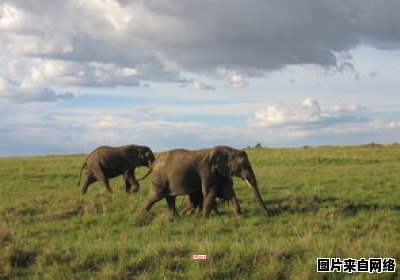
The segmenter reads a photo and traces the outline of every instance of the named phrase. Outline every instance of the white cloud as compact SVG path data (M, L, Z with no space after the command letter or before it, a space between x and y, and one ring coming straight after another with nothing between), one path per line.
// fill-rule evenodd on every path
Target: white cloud
M392 130L396 130L400 132L400 120L393 120L385 118L378 118L378 119L371 121L371 123L369 125L372 129L377 130L387 130L385 131Z
M0 140L0 155L43 153L76 153L87 152L99 145L120 145L130 143L146 144L158 151L179 147L192 149L222 144L232 145L238 147L242 147L260 142L264 145L271 146L277 146L323 144L349 144L397 141L400 127L400 121L392 116L374 118L377 112L362 111L352 112L351 114L367 113L369 117L363 120L354 116L348 117L337 114L332 116L329 110L320 109L321 116L318 120L283 124L272 126L247 126L245 122L223 123L216 114L209 123L204 119L198 121L182 120L184 116L192 111L201 112L205 105L199 105L200 108L182 106L181 111L171 109L174 115L162 110L155 113L146 114L141 107L124 106L111 109L105 106L98 106L90 108L63 108L61 103L34 103L11 106L0 105L0 110L3 114L0 129L2 136ZM226 104L208 108L204 114L207 116L209 111L216 111L219 115L226 111L225 115L221 116L223 120L236 115L235 106L240 109L239 105ZM294 107L309 107L303 117L307 119L310 112L315 112L315 104L311 99ZM244 111L249 112L251 106ZM322 117L329 114L330 118Z
M103 117L101 120L96 123L96 126L102 128L112 127L116 127L118 124L115 120L113 116L110 115Z
M110 0L78 0L78 6L86 11L95 20L100 22L103 19L114 28L114 30L118 32L126 29L131 18L130 14L130 10L123 7L121 5L118 1Z
M9 30L15 28L19 26L23 20L24 17L23 12L18 9L14 6L8 3L4 3L0 5L0 30Z
M384 129L392 134L395 127L385 127L373 117L374 114L362 106L357 104L345 105L335 105L326 109L322 109L318 101L311 99L306 99L301 104L295 105L272 105L268 106L264 109L258 110L248 120L248 128L251 133L260 138L260 142L265 141L271 141L266 136L273 135L284 143L291 145L295 143L320 144L330 144L338 142L343 144L356 143L363 143L369 139L375 139ZM368 134L364 139L360 138L363 134ZM388 135L387 138L393 139L393 136ZM374 143L374 140L369 141Z
M36 34L32 35L28 34L9 34L4 36L5 42L4 46L5 51L11 54L21 56L41 56L58 55L72 52L74 49L71 42L67 37L58 35L53 35L49 36L45 34Z
M127 68L123 68L119 70L120 75L124 77L129 77L138 75L138 73L137 69L133 68L129 68L125 67Z
M24 98L25 95L31 96L35 88L42 90L46 88L52 91L56 88L62 91L71 91L67 88L81 86L79 87L92 86L103 87L119 85L130 86L139 86L140 73L137 69L129 67L119 67L113 64L107 64L95 62L81 63L70 61L40 58L18 58L9 61L4 69L0 69L0 75L2 78L3 97L5 95L4 88L7 80L7 96L12 96L15 102L21 101L22 102L29 100L35 101L35 98ZM43 94L36 95L40 100L46 100L51 101L48 98L39 98Z
M229 80L230 86L234 88L242 88L248 86L248 83L246 77L242 74L240 74L236 73L232 75Z
M305 99L300 105L296 106L282 106L274 105L268 106L264 109L259 110L255 112L254 116L249 120L249 123L256 126L264 127L282 125L289 125L305 123L310 123L319 121L328 116L322 112L318 101L311 99Z
M367 110L365 107L357 103L353 103L355 104L345 105L347 106L341 105L335 105L328 111L332 114L344 113L348 113L362 111Z
M214 86L208 85L200 81L196 81L192 83L191 88L194 90L200 91L207 90L215 90Z
M398 113L393 113L384 117L381 116L386 114L382 112L373 112L358 104L342 105L334 105L325 109L321 107L318 101L311 99L306 99L301 104L295 105L271 105L261 110L257 110L254 114L248 121L248 131L254 138L258 138L260 143L269 144L273 144L277 142L281 145L306 145L341 144L356 144L374 142L388 143L396 141L398 132L400 128Z
M43 153L68 153L87 152L99 145L121 145L129 143L146 144L158 150L180 145L189 140L197 145L203 142L204 136L208 135L209 125L202 123L186 121L173 121L161 119L143 118L142 114L129 107L120 108L111 114L107 114L107 108L83 108L61 109L57 104L38 106L20 104L20 109L25 110L24 114L16 114L13 110L3 106L1 110L7 113L0 124L0 130L3 136L0 140L0 155ZM10 143L19 143L14 146Z

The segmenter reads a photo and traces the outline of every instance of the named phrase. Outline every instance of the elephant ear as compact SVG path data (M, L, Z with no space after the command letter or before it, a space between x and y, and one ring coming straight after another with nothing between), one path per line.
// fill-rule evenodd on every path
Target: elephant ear
M226 154L222 151L215 149L210 152L209 159L209 161L211 172L217 172L224 176L229 176L228 161L228 155Z
M129 153L125 156L127 156L127 162L129 162L129 166L132 167L136 167L140 166L140 152L137 148L133 147L131 149L130 147Z
M138 150L137 155L138 157L139 165L146 165L147 163L149 151L147 148L143 147L139 149Z

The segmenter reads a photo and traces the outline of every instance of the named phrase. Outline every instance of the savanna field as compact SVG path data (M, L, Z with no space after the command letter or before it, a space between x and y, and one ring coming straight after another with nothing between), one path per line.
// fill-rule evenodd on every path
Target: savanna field
M77 186L79 171L85 155L0 158L0 279L400 279L400 272L378 274L316 273L316 261L317 257L359 258L395 258L398 264L400 260L400 144L339 147L310 147L287 149L254 148L247 151L258 180L260 192L274 216L268 217L253 200L246 184L240 180L235 180L235 189L244 214L236 218L226 203L219 203L220 216L213 215L207 220L188 214L172 217L168 212L165 200L157 203L146 217L136 215L136 211L146 198L151 179L142 180L140 193L126 195L121 176L112 180L113 196L99 182L91 186L84 197ZM192 260L192 254L208 255L206 260ZM140 168L137 177L143 175L148 169ZM181 207L182 199L178 198L177 205Z

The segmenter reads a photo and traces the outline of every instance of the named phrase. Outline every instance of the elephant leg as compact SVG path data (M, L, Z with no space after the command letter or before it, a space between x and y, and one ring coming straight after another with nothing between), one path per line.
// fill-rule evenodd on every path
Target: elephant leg
M81 186L81 190L83 194L86 194L87 191L89 186L90 185L95 182L96 182L96 178L90 173L88 172L85 177Z
M232 198L228 200L228 203L231 208L236 216L237 216L241 214L241 210L240 205L235 195L234 194L234 198L233 196Z
M130 193L131 191L131 183L128 177L129 176L126 171L125 173L124 171L123 176L125 184L125 189L126 193Z
M94 174L95 177L97 181L102 182L104 186L105 186L108 191L108 192L113 193L113 192L110 186L108 178L101 172L98 172Z
M131 193L131 186L130 182L128 182L125 178L125 189L126 193L129 193L127 194Z
M201 192L194 192L196 193L191 193L189 196L191 204L193 208L198 208L202 209L203 205L203 196Z
M181 212L183 214L185 214L191 210L194 210L195 208L195 206L190 196L185 196L183 200L183 205L182 209L183 208Z
M135 179L133 171L131 169L130 171L124 172L125 188L126 192L129 193L131 192L134 193L138 191L139 191L140 187L139 182ZM131 190L133 184L134 188L132 189Z
M202 193L199 193L199 196L198 194L197 199L195 205L196 208L200 209L201 212L203 208L203 197ZM219 215L218 207L216 199L217 195L216 195L211 204L210 213L212 210L215 214Z
M135 193L139 191L140 189L140 185L138 181L134 178L134 176L133 174L130 178L131 180L131 184L135 187L132 190L133 193Z
M103 181L102 182L108 191L108 192L113 193L113 192L110 186L108 179L106 179Z
M204 218L208 218L210 214L211 208L215 200L216 194L216 189L214 188L210 188L206 194L204 195L203 202L203 216Z
M213 203L212 201L211 209L213 210L216 215L220 215L218 208L218 206L216 200L214 199Z
M224 195L224 199L228 201L229 206L232 210L235 215L237 216L241 214L240 206L239 202L236 197L235 191L232 189L227 189L224 191L226 191Z
M153 187L150 191L147 201L144 204L141 209L141 212L148 212L156 202L160 201L164 196L163 192L158 188L155 188L153 185Z
M166 196L168 197L164 197L166 198L168 207L173 216L178 216L178 213L176 207L176 197L174 196Z
M140 185L138 181L136 180L135 175L135 168L131 169L129 174L130 176L128 177L130 181L131 185L135 186L134 187L132 191L134 193L139 191L140 189Z
M194 214L197 216L201 216L202 214L203 208L203 204L204 200L203 199L203 195L201 191L198 192L190 193L189 198L190 203L191 207L194 211Z
M235 193L233 188L233 184L227 184L221 191L219 194L221 198L222 198L227 201L230 207L234 213L236 215L240 215L241 213L240 205L238 201Z

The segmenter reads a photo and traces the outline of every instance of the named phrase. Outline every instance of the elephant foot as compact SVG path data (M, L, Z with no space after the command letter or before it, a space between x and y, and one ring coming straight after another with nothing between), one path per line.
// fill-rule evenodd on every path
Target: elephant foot
M136 188L131 190L132 195L133 194L139 192L140 188L138 187Z
M175 217L179 217L179 213L177 211L173 211L175 212L172 212L172 215L175 219Z

